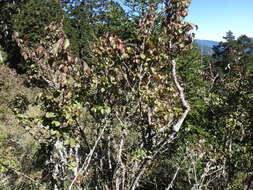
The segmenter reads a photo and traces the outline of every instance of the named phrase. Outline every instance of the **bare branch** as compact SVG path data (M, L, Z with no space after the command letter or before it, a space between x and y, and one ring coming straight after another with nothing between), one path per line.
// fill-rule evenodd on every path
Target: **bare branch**
M145 170L148 165L150 160L149 159L145 159L142 164L137 174L134 179L133 183L131 185L130 190L135 190L135 188L137 185L141 176L142 176Z
M82 166L77 173L77 174L74 178L69 187L69 190L71 190L73 186L73 185L77 179L78 175L78 174L83 173L86 171L90 163L91 159L98 144L98 143L100 140L103 134L106 127L106 124L102 129L93 147L90 151L90 152L86 158Z
M177 78L176 67L176 61L174 60L172 60L172 77L175 84L179 93L181 101L183 105L185 110L182 116L173 127L174 132L178 132L180 129L184 121L187 116L189 111L190 111L190 106L186 100L184 92L184 90L179 83Z
M180 169L180 167L178 167L170 183L166 189L164 190L168 190L172 189L172 188L174 184L174 182L177 176Z

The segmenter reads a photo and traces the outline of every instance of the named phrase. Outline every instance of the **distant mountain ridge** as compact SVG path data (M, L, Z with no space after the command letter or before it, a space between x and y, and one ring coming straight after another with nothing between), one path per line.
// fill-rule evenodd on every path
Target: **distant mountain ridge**
M204 40L196 39L195 41L197 44L206 46L211 47L215 45L218 45L220 43L218 41L208 40Z
M219 42L217 41L209 40L205 40L195 39L195 43L197 48L202 54L207 55L212 55L213 51L212 49L214 45L215 46L219 44ZM253 38L251 38L252 39L253 41Z
M215 46L219 44L219 42L218 41L208 40L204 40L196 39L195 42L197 48L202 54L207 55L212 55L213 51L212 49L214 45Z

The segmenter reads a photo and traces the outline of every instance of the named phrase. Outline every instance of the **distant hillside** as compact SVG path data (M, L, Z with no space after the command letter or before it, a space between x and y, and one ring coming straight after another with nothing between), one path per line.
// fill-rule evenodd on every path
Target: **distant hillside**
M219 42L218 41L206 40L202 40L196 39L195 42L197 49L205 55L212 55L213 51L212 49L214 45L215 46L219 44ZM253 41L253 38L251 38L252 39Z
M210 40L202 40L196 39L195 41L197 48L198 49L205 55L211 55L213 52L212 47L219 44L219 42Z
M218 45L219 42L210 40L202 40L196 39L195 41L197 44L206 46L211 47L215 45Z

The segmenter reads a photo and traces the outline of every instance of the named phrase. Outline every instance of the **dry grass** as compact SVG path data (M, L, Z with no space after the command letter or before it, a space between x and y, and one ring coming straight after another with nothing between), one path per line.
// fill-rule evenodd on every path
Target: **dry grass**
M33 102L35 95L39 90L28 88L23 84L23 79L19 76L18 76L14 70L12 70L6 66L0 64L0 132L1 130L0 137L0 189L16 189L19 187L21 187L17 189L31 189L29 186L35 182L24 176L26 175L32 179L36 173L33 169L32 162L33 157L38 147L32 136L30 136L24 128L20 124L13 111L16 105L14 103L17 97L22 96L29 102ZM28 115L36 115L40 113L39 107L35 106L33 107L24 104L24 108L28 108ZM19 171L25 172L22 175Z

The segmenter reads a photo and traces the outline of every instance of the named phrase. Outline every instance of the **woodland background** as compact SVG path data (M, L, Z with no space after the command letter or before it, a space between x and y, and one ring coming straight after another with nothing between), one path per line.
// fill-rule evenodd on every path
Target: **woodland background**
M225 34L224 41L214 46L211 55L204 55L195 47L192 29L196 26L184 21L191 0L124 0L124 8L117 1L105 0L0 0L0 171L0 188L5 190L52 189L155 190L165 189L184 190L216 189L225 190L253 190L253 41L248 37L243 35L236 39L231 31Z

